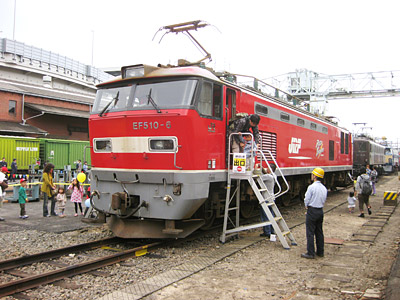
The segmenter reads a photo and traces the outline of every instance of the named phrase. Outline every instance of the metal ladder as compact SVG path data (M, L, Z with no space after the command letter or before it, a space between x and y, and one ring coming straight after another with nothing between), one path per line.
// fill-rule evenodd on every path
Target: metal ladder
M290 241L292 245L297 245L295 239L287 225L274 201L275 198L281 196L289 190L289 186L284 176L271 152L267 150L268 158L273 161L276 166L276 172L279 172L286 186L285 190L283 190L279 183L275 174L273 174L274 180L278 188L278 192L274 194L269 192L261 177L261 174L254 174L254 167L251 165L249 170L244 173L234 173L230 168L230 159L228 161L228 168L227 189L223 227L223 232L220 238L221 243L225 243L226 239L233 236L237 236L237 233L241 231L262 227L271 224L284 249L290 249L286 236ZM247 180L252 188L269 221L249 225L239 226L240 209L240 180ZM270 165L262 150L255 151L261 155L262 159L270 169ZM236 188L235 190L231 195L232 179L236 179ZM229 214L231 211L235 211L235 220L232 220ZM233 207L230 206L234 197L236 198L236 202ZM228 220L233 227L232 229L228 229ZM231 140L232 133L229 139L229 143ZM251 158L253 158L253 153L251 153ZM270 212L273 211L275 216ZM232 153L228 153L230 157Z

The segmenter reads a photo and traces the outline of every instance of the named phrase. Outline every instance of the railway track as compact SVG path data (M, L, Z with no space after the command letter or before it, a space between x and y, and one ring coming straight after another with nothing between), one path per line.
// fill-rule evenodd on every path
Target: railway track
M135 247L131 249L119 251L116 253L77 264L71 265L67 265L64 263L58 263L50 260L74 253L96 249L106 245L111 245L123 241L123 239L114 237L67 247L12 259L0 262L0 272L23 278L14 280L0 285L0 298L18 293L45 284L49 284L68 277L96 270L100 268L126 260L134 257L143 255L150 249L160 246L163 242L156 242ZM30 265L38 262L43 263L47 263L59 266L56 270L34 275L16 270L23 266Z
M43 285L57 282L57 281L80 274L94 271L103 267L117 263L144 254L148 251L162 245L168 245L176 247L180 245L202 237L205 234L212 234L220 231L221 225L218 224L206 231L198 231L185 239L177 240L170 240L166 242L156 242L144 245L140 245L127 250L119 250L119 252L78 264L70 265L56 261L55 259L70 255L72 253L84 252L105 246L120 243L126 243L127 240L115 237L108 238L58 249L21 257L4 261L0 261L0 270L1 274L7 274L19 277L22 279L13 280L0 285L0 298L6 296L12 295ZM56 270L34 275L17 270L23 266L34 264L35 263L45 263L58 267ZM258 213L247 221L251 222L258 218ZM282 211L293 209L293 207L282 207ZM29 299L24 294L20 294L23 299Z

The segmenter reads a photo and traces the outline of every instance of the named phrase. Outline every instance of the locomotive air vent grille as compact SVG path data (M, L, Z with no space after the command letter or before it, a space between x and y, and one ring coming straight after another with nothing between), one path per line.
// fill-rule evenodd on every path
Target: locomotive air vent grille
M261 131L260 130L261 145L261 149L264 153L267 159L267 160L271 160L271 159L268 152L266 152L267 150L271 152L272 156L276 159L277 151L277 142L276 133Z

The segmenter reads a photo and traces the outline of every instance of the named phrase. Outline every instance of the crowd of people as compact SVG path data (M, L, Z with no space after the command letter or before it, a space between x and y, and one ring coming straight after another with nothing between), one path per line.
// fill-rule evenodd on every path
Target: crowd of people
M43 170L41 189L43 197L43 217L49 217L53 216L66 217L65 210L67 201L67 197L65 188L62 184L58 189L53 181L54 175L54 165L51 163L46 163ZM81 160L78 160L76 167L76 177L70 183L67 189L71 191L71 197L70 201L75 204L75 212L74 216L77 217L79 207L79 214L84 215L82 207L82 202L85 197L88 198L89 196L83 187L83 183L88 181L86 180L89 169L86 160L82 166ZM9 174L8 165L4 156L0 162L1 173L0 171L0 208L2 207L3 203L9 183L15 182L18 178L17 173L18 169L17 164L17 160L13 159L11 166L11 172ZM26 219L30 217L26 213L26 203L29 202L27 194L27 177L23 176L19 181L18 198L18 202L20 206L20 219ZM0 221L5 221L4 217L0 217ZM50 201L50 214L48 207ZM58 212L55 211L57 207Z
M65 188L62 186L57 189L53 181L54 164L48 163L43 171L42 184L41 190L43 194L44 198L43 207L43 217L49 217L54 216L65 217L65 208L67 200ZM82 184L85 180L86 176L83 177L83 180L79 180L79 174L85 174L82 172L77 172L77 178L73 178L70 184L67 189L71 191L71 196L70 201L74 204L75 212L74 216L77 217L78 215L78 206L81 215L84 215L82 207L82 203L85 193L85 191ZM49 200L51 204L50 207L50 215L48 209L48 204ZM58 210L58 214L55 210L57 204Z

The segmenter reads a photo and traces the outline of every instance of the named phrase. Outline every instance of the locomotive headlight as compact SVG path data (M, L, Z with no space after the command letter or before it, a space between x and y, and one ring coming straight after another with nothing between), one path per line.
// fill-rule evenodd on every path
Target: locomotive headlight
M139 67L134 67L126 68L123 73L123 78L139 77L143 77L144 75L144 70L143 66L137 66Z
M138 64L140 65L125 66L121 68L122 79L123 78L141 77L145 77L146 76L153 71L158 69L158 67L148 66L150 65Z
M110 139L94 139L94 148L95 152L111 152L112 150L112 144Z
M175 144L174 139L151 139L150 142L150 150L153 151L171 151L175 150Z

